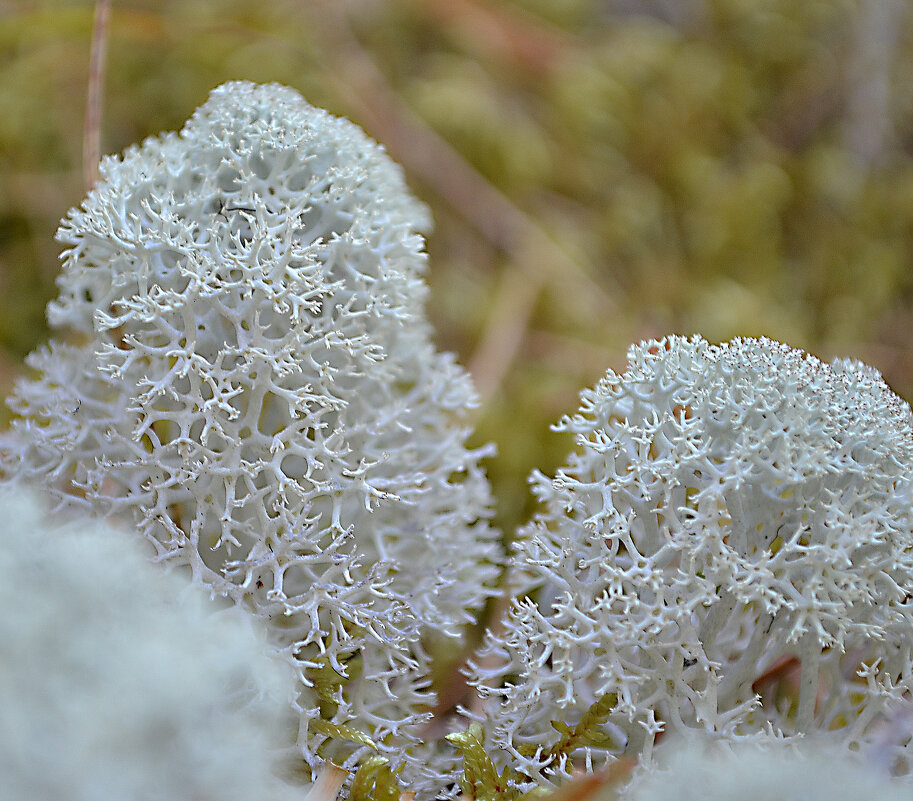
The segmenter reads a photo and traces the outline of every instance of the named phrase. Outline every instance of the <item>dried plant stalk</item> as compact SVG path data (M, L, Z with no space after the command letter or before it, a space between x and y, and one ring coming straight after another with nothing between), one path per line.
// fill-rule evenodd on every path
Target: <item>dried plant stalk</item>
M85 189L90 189L98 179L98 165L100 158L101 111L104 83L104 73L110 12L111 0L97 0L95 10L92 36L83 143L83 170Z

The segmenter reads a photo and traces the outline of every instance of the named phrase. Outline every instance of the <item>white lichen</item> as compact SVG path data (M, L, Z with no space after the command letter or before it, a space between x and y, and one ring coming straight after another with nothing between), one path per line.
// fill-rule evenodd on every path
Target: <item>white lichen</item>
M535 785L557 782L572 769L609 763L622 755L648 761L659 732L702 732L734 740L772 731L787 738L821 730L851 749L864 748L879 736L913 689L913 414L874 370L852 360L828 363L768 339L740 339L714 347L699 337L671 337L633 347L624 374L609 372L594 390L583 391L580 413L563 419L556 429L575 433L579 448L553 479L533 476L542 511L522 533L513 558L513 580L519 594L503 628L478 659L473 678L488 698L484 723L487 741ZM555 751L553 721L573 726L596 702L618 697L597 738ZM893 737L891 770L909 774L911 728Z
M57 237L66 244L58 298L49 305L49 319L62 338L28 357L37 377L19 383L11 404L21 417L1 443L5 474L41 481L61 499L137 525L163 561L188 570L196 582L248 609L269 625L274 645L295 662L301 678L299 749L311 766L327 755L349 766L365 754L368 739L398 763L431 705L424 642L432 635L455 639L491 591L499 558L489 518L489 488L479 463L483 453L465 448L470 410L477 400L469 378L449 354L436 353L424 313L427 210L408 193L398 167L354 125L308 105L295 91L281 86L232 83L217 88L179 134L163 134L100 164L101 182L63 223Z
M0 640L4 644L0 658L0 801L63 801L213 799L235 801L292 799L293 793L276 779L283 730L290 725L295 682L288 664L269 657L263 631L252 618L233 608L220 608L199 588L150 564L147 545L92 520L73 520L65 524L48 519L37 499L19 488L0 493Z
M766 801L861 801L866 798L881 801L904 801L910 797L910 787L879 772L871 766L849 756L832 745L814 740L810 742L790 743L774 740L756 743L735 743L692 741L678 741L663 745L657 767L623 795L626 801Z

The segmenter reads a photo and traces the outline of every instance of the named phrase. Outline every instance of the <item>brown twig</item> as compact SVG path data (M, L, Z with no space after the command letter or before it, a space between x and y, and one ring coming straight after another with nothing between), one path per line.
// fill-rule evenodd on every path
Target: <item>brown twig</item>
M477 0L418 0L411 5L416 12L430 17L446 28L453 30L476 53L515 67L536 79L546 75L560 56L572 46L572 37L552 27L539 23L516 6L503 6Z
M490 398L501 385L510 366L519 352L527 333L534 308L544 286L546 277L543 271L537 270L528 275L522 275L522 268L512 268L502 274L499 289L489 312L488 323L468 363L468 368L482 398Z
M798 684L801 663L798 658L791 654L785 654L778 659L760 676L755 679L752 684L753 692L760 694L773 687L778 683L785 682L796 688Z
M84 127L83 152L83 176L86 190L90 189L98 179L98 164L100 159L101 117L101 110L104 87L104 73L106 56L108 28L111 0L96 0L91 47L87 99Z

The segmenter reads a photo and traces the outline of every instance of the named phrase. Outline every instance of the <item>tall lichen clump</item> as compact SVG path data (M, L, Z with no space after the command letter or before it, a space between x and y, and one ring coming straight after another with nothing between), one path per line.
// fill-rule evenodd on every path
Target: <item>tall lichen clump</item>
M424 313L427 210L407 192L399 168L354 125L310 106L292 89L233 82L217 88L179 133L162 134L101 163L101 181L63 222L57 236L65 245L58 297L47 310L59 337L27 358L36 376L20 381L10 403L20 417L1 441L5 476L46 485L64 506L79 506L134 525L155 547L159 559L264 621L274 646L293 662L300 678L298 750L312 768L326 757L350 767L376 750L404 768L404 780L423 788L424 760L411 754L430 705L427 646L432 637L455 641L492 590L500 557L490 518L489 487L479 464L484 453L464 446L475 395L469 377L448 354L436 353Z

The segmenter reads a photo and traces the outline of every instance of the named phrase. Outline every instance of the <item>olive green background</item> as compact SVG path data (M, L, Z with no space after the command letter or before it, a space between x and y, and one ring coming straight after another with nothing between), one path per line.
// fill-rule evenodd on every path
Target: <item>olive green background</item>
M903 0L297 0L164 0L114 3L109 23L101 150L112 153L161 130L178 128L215 85L230 79L285 82L311 101L357 121L404 165L410 185L432 207L437 226L429 241L432 316L441 348L454 350L473 372L483 393L475 442L496 441L500 453L488 463L498 502L498 522L509 535L531 510L525 478L534 465L551 472L571 445L548 429L607 368L623 369L628 343L669 333L700 333L712 341L763 333L828 358L852 355L878 367L899 394L913 396L913 6ZM84 195L81 161L94 3L0 0L0 386L8 390L25 354L48 336L43 307L53 295L59 247L52 239L58 219Z

